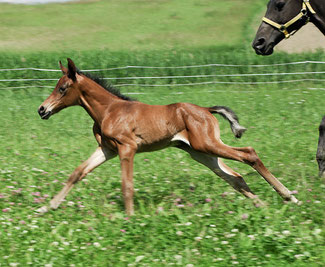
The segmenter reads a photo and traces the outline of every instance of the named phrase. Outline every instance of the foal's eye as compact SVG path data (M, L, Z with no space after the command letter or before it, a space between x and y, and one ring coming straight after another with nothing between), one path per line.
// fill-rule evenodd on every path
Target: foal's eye
M66 88L61 87L60 86L59 91L61 94L65 92Z
M281 11L284 7L286 3L283 1L278 1L276 4L276 9L279 11Z

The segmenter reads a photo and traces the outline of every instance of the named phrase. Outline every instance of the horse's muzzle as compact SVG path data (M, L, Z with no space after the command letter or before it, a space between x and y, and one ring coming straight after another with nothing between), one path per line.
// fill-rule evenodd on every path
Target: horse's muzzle
M256 53L256 54L261 55L271 55L273 52L274 44L273 42L268 44L266 43L265 38L259 38L253 42L252 46L254 49Z
M47 119L52 115L52 111L45 111L47 110L43 107L45 106L41 106L38 110L38 114L40 115L41 119Z

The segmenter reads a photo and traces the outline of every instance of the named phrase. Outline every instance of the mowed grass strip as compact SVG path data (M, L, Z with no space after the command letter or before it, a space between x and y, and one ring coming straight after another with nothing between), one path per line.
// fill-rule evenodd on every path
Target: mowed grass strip
M130 0L109 0L107 1L84 1L61 4L35 5L18 5L0 4L0 30L1 34L0 51L52 51L75 50L108 49L112 51L148 49L172 49L176 48L241 45L246 38L243 30L255 15L262 7L261 1L255 0L239 1L241 0L222 1L206 0L202 1L186 0L171 1L161 0L156 1Z

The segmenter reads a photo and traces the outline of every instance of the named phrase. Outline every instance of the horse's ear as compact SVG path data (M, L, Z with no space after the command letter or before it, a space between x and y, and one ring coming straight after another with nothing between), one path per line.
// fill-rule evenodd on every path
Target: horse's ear
M68 69L62 65L61 61L59 61L59 65L61 70L64 75L66 75L68 71Z
M74 81L76 81L76 77L77 69L73 61L69 58L67 58L68 64L68 77Z

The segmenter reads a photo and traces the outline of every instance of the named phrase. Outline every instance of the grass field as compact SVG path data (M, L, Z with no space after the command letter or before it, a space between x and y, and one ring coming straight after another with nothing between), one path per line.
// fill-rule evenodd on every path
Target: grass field
M100 166L75 187L58 210L39 216L34 211L45 204L59 191L71 172L95 150L96 142L92 135L92 120L80 107L74 107L64 110L47 121L42 121L37 114L37 108L52 91L56 81L0 81L0 266L202 266L322 266L325 260L324 243L324 182L318 176L315 157L318 137L318 126L324 113L324 74L284 75L271 75L280 72L325 72L325 64L303 64L258 68L245 66L237 67L208 67L184 69L122 69L98 73L104 77L131 77L182 76L182 78L125 80L111 79L112 83L120 87L122 92L149 104L166 104L176 102L191 102L202 106L225 105L236 111L241 123L249 129L239 141L233 137L228 122L219 117L222 141L233 146L253 146L266 166L291 190L303 204L297 205L284 203L274 190L250 167L236 162L226 161L232 168L241 173L253 191L266 203L267 207L255 207L251 201L244 198L206 168L193 161L185 153L172 148L161 151L136 155L135 163L135 216L129 218L124 212L121 190L119 160L115 159ZM33 6L0 5L0 69L30 67L58 69L58 61L70 56L81 69L110 68L131 65L167 67L212 64L272 64L306 60L325 61L325 53L288 55L280 54L265 58L256 56L248 46L252 35L251 22L261 12L266 1L182 1L85 1L63 5ZM60 72L20 71L0 71L0 80L17 79L59 79ZM237 83L184 86L179 85L197 82L233 82ZM227 74L232 77L209 76L192 78L183 76ZM302 79L298 82L269 83L270 82ZM239 76L248 73L258 73L258 76ZM89 38L84 39L84 32L90 32ZM161 85L156 87L145 87L149 85ZM120 86L127 83L133 86Z
M257 208L205 168L194 162L183 152L173 149L137 155L135 163L136 215L130 219L125 215L121 198L119 162L115 159L98 168L78 185L71 193L60 209L42 216L35 215L33 211L46 203L60 188L74 168L94 151L96 144L91 132L92 121L81 108L74 107L63 111L47 121L41 121L36 111L39 105L51 91L51 88L36 88L1 90L1 123L0 139L2 151L0 158L0 201L1 215L0 262L2 266L12 265L55 266L69 265L82 266L162 266L169 265L192 266L227 266L231 265L248 266L321 266L324 260L323 239L324 185L318 177L315 156L318 134L317 128L323 113L322 90L309 90L308 88L321 88L323 82L304 82L296 84L251 86L247 85L229 85L145 88L136 85L122 88L125 93L139 93L138 100L152 104L165 104L173 102L190 102L205 106L224 105L231 107L238 113L242 124L249 128L242 140L234 140L227 122L220 118L222 138L225 143L235 146L253 145L265 164L304 203L299 206L284 203L263 179L249 167L232 161L227 163L243 175L253 191L269 204L266 208ZM51 66L53 54L46 58L26 57L27 62L33 59L36 66ZM321 54L295 56L294 60L301 60L325 57ZM83 68L93 68L96 64L81 57L80 64ZM24 71L18 77L41 77L41 73ZM239 57L247 63L254 63L255 58L244 54ZM95 61L100 66L114 55L109 54ZM173 66L177 66L177 60L163 55L164 59ZM206 62L201 52L194 55L198 63ZM292 67L279 67L268 71L293 71ZM214 58L215 62L222 62L222 57L232 57L229 51L218 58ZM6 61L14 65L21 59L13 56ZM185 65L187 52L176 57ZM168 70L168 75L179 75L179 70ZM249 71L245 66L235 70L241 73ZM322 72L322 66L317 65L309 68ZM137 63L138 58L130 57L128 62ZM52 73L50 77L59 77L59 73ZM12 81L10 86L20 85Z
M247 37L243 30L251 19L251 15L255 16L256 10L260 10L264 4L259 0L247 0L243 1L237 0L217 2L213 0L196 1L192 0L180 0L176 1L158 0L154 1L142 0L124 0L90 1L71 3L29 6L19 5L0 4L0 30L1 34L0 51L27 51L90 50L94 49L99 50L107 49L118 51L124 50L128 51L148 49L169 49L189 47L196 47L222 45L241 44Z

